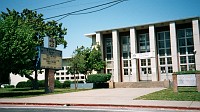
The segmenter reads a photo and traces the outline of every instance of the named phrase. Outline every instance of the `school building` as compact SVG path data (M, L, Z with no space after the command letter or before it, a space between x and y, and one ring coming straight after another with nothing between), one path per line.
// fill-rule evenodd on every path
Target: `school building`
M97 31L95 33L85 34L85 36L92 39L92 44L95 45L99 44L101 47L103 60L106 62L106 67L104 71L106 73L112 73L112 80L115 82L126 82L155 81L172 80L172 73L177 71L200 70L200 25L199 23L200 17L191 17L193 18L188 18L155 23L126 27L109 29Z

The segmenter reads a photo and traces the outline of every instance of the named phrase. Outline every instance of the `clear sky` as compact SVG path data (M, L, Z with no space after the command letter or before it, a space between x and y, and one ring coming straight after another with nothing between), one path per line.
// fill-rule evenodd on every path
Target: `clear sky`
M129 0L112 7L99 12L92 13L92 14L73 16L69 16L58 22L62 22L64 27L68 29L65 38L68 43L68 47L63 50L63 46L58 46L57 50L58 49L63 51L63 57L70 57L77 46L81 46L90 47L91 45L91 39L84 36L84 34L93 33L96 31L107 29L130 26L159 22L184 18L192 17L196 16L200 16L200 0ZM57 6L45 9L40 10L36 11L43 14L45 18L74 11L93 6L108 2L113 0L77 0L72 2ZM21 12L25 8L34 9L70 0L0 0L0 11L6 12L6 8L18 10L17 11ZM53 20L59 19L58 17Z

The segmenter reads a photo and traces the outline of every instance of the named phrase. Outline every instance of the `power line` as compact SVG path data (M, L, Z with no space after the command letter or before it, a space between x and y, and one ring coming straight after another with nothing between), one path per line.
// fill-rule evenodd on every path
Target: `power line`
M45 18L45 20L59 17L64 16L66 16L66 17L70 15L75 15L86 14L95 12L100 11L107 8L111 7L125 1L128 1L126 0L116 0L111 2L110 2L98 5L83 9L75 11L72 12L59 15L50 17L49 18ZM107 5L109 5L110 3L111 5L104 8L93 11L83 13L78 13L78 12L86 11L87 10L96 8L101 7ZM60 20L64 18L65 17L63 17L58 20ZM78 14L76 14L77 12Z
M76 0L70 0L63 2L51 5L42 7L40 8L33 9L33 11L40 10L42 9L51 7L64 4L67 3L75 1Z
M63 19L68 16L73 15L80 15L92 13L96 12L109 8L122 2L124 1L119 1L121 2L118 2L114 4L108 6L97 10L86 12L82 13L78 13L74 14L73 13L68 15L64 15L66 16L59 18L61 19L59 19L55 21L59 21Z

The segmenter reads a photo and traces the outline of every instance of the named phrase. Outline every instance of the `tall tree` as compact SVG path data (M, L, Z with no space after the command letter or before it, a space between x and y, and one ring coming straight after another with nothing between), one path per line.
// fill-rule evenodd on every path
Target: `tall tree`
M71 66L69 70L69 71L73 71L70 73L81 73L87 75L88 73L92 73L93 69L94 70L98 72L100 72L103 68L104 70L105 64L106 63L102 60L101 55L100 47L99 46L96 48L86 48L83 46L82 46L78 48L74 51L70 66Z
M33 81L34 78L30 76L31 71L28 70L34 70L37 51L35 46L43 46L43 37L47 36L51 38L55 38L56 42L56 46L57 45L63 44L65 49L67 43L64 39L64 35L66 35L67 28L62 28L62 24L60 22L60 24L55 21L44 21L43 15L41 14L37 14L37 12L26 9L24 9L22 13L20 13L14 10L10 11L12 10L7 9L7 12L2 12L0 15L0 66L0 77L4 76L2 75L7 75L12 72L12 73L17 74L24 76Z

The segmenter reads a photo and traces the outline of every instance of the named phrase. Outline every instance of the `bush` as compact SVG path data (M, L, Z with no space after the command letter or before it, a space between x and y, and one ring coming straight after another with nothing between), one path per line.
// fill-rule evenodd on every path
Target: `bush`
M41 87L45 87L45 80L39 80L38 82L38 86Z
M16 86L16 88L24 88L31 87L31 85L25 81L23 81L19 82Z
M4 88L14 88L16 86L12 85L4 85Z
M111 74L91 74L93 75L88 75L87 80L87 82L94 83L101 83L109 81L111 77Z
M54 83L54 87L57 88L62 88L63 86L63 85L59 80L55 80Z
M63 88L70 87L70 84L73 82L69 80L66 81L64 81L63 86Z

